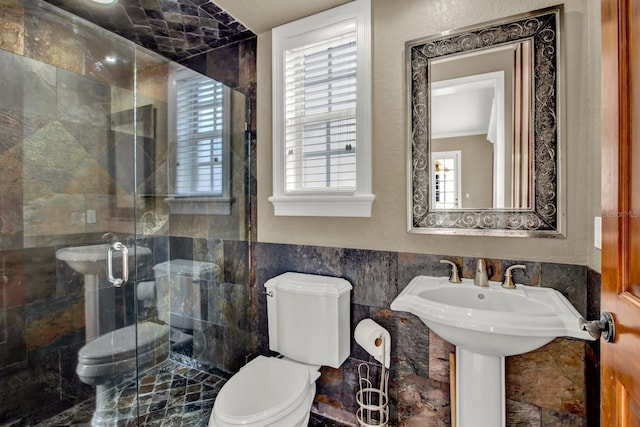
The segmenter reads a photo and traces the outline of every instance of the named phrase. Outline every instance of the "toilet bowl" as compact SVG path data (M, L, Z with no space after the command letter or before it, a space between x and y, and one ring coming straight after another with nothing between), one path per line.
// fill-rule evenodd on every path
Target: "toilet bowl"
M246 365L225 384L216 398L208 427L226 427L245 426L249 427L280 426L295 427L308 425L310 410L316 391L315 381L320 375L318 366L309 366L281 358L259 356Z
M209 427L235 427L239 426L256 427L300 427L308 425L310 413L316 390L315 381L320 377L319 368L323 365L337 368L349 357L350 345L350 291L352 287L345 279L297 273L286 273L269 280L265 284L267 299L267 312L270 350L279 352L283 357L271 357L259 356L250 362L225 383L216 398L209 422Z
M87 344L79 351L76 372L81 380L87 384L96 386L96 408L92 420L92 426L113 425L116 417L108 390L123 381L125 375L133 375L137 371L143 371L160 363L166 359L169 353L169 326L148 322L143 322L138 324L118 329L103 335Z

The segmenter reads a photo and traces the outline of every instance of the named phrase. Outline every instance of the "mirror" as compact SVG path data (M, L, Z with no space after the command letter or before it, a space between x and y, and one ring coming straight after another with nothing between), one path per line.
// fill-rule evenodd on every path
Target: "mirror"
M559 86L559 23L563 8L559 6L413 41L407 43L408 101L411 118L409 133L409 231L419 233L464 234L511 236L563 237L560 191Z

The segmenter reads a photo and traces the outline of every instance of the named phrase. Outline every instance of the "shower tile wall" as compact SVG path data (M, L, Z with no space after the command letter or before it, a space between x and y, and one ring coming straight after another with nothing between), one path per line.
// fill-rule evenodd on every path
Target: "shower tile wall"
M0 99L0 161L4 169L0 181L2 232L0 238L0 250L39 246L57 242L54 236L96 232L105 228L105 223L86 224L85 211L89 209L101 210L107 202L98 196L108 194L111 180L107 171L107 118L111 110L111 93L119 82L113 81L109 84L91 77L93 70L88 52L94 51L93 46L104 46L99 40L71 33L64 37L72 29L53 19L40 19L32 13L26 14L19 22L5 21L21 15L22 3L3 2L0 26L7 27L22 24L19 33L24 43L14 43L5 50L0 50L0 91L3 95ZM68 46L68 40L73 40L74 46Z
M398 426L423 425L450 426L449 355L455 348L433 333L416 317L408 313L392 312L389 308L391 302L413 277L421 274L445 276L449 273L448 267L439 263L439 259L450 259L463 267L463 277L472 277L475 259L405 253L277 244L257 243L256 248L256 313L255 324L260 353L268 353L268 341L265 297L260 292L266 280L286 271L293 271L343 277L353 283L351 332L360 320L370 317L388 329L392 337L391 379L390 383L391 421ZM597 391L597 351L593 345L571 339L557 339L541 349L525 354L507 358L506 371L507 391L507 425L546 426L598 426L597 410L599 398ZM563 293L583 315L598 312L599 274L581 266L526 261L527 272L516 271L514 279L520 283L553 287ZM355 423L357 380L357 367L362 361L375 362L365 351L352 340L351 355L339 370L323 367L313 411L327 417L349 423ZM487 260L491 280L500 280L506 267L517 262L505 260Z

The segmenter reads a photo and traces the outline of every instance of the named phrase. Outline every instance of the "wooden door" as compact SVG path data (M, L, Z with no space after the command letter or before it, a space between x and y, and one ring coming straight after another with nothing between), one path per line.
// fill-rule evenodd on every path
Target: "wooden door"
M602 197L603 207L602 294L602 310L613 313L616 324L616 337L613 343L601 342L601 427L625 427L640 426L640 0L602 0Z

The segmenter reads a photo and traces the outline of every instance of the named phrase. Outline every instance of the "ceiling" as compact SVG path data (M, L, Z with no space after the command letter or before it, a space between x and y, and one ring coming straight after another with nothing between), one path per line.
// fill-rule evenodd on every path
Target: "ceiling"
M118 0L116 4L108 6L94 4L88 0L46 0L47 2L119 35L172 60L179 62L207 51L248 38L255 37L254 33L222 9L208 0Z
M174 61L179 62L207 51L251 37L269 30L274 27L351 1L350 0L218 0L214 3L208 0L117 0L116 4L108 6L94 4L88 0L44 0L51 4L98 25Z
M216 4L232 15L255 33L260 34L282 24L326 10L342 4L350 2L352 0L216 0Z
M466 136L471 135L485 135L490 133L494 100L496 96L496 89L489 85L456 84L458 85L448 86L446 91L433 90L431 100L431 139Z

